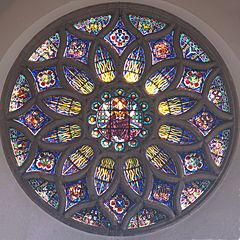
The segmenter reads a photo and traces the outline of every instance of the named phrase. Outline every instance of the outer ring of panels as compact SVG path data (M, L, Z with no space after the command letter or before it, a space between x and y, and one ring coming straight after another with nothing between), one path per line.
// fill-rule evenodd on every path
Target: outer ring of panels
M200 32L190 25L177 17L162 10L143 5L128 3L113 3L94 6L78 10L60 18L45 28L29 42L18 56L7 77L1 100L1 133L3 148L9 165L17 181L32 200L45 211L66 224L78 229L92 233L115 236L122 235L134 235L153 231L171 224L201 205L213 190L222 178L230 162L237 138L237 115L238 107L235 100L236 96L231 77L223 60L214 47ZM123 154L112 150L102 149L98 142L93 140L91 136L86 137L89 132L89 126L87 119L90 113L86 110L76 117L68 118L59 118L58 114L53 113L49 114L56 120L45 127L44 131L35 137L22 125L12 120L22 114L35 103L41 105L41 98L37 96L37 92L34 88L33 79L29 81L32 94L32 99L21 109L16 113L9 113L9 103L12 91L19 74L24 73L28 79L32 78L30 73L27 73L27 68L56 67L60 81L65 78L61 67L71 62L71 66L79 67L78 63L62 57L65 49L67 39L65 31L70 31L78 36L82 36L92 42L88 57L91 62L84 67L95 81L95 89L91 94L81 96L68 85L65 90L57 89L46 92L46 96L67 94L81 102L81 107L87 106L91 108L88 102L100 97L97 88L106 85L110 93L120 86L128 91L134 91L140 94L140 100L147 100L154 117L158 112L158 103L170 96L180 96L176 88L184 71L184 65L189 65L193 68L202 69L212 68L215 75L221 74L229 99L231 110L229 114L218 111L213 105L207 108L212 112L227 120L220 127L213 129L210 135L203 139L194 127L185 128L194 133L199 141L191 145L183 146L172 145L158 138L158 130L161 123L169 123L182 126L183 122L181 118L161 116L154 118L150 129L149 139L140 142L140 147L133 149L126 149ZM91 166L74 176L62 177L60 166L56 166L54 175L44 175L44 180L55 182L59 200L59 207L55 209L42 200L33 190L27 181L31 178L41 178L41 174L33 172L28 175L24 174L28 167L18 167L12 151L8 130L13 127L24 133L31 142L31 149L28 156L32 159L38 147L54 151L62 151L61 159L66 158L71 152L68 148L75 149L83 138L84 144L89 144L95 152L95 159ZM138 158L146 176L145 192L142 197L137 196L128 186L123 172L117 171L112 185L107 194L98 197L65 212L65 195L63 186L82 178L88 172L88 176L93 176L98 163L102 158L107 157L114 159L117 169L123 169L126 159L133 156ZM222 130L231 128L231 136L229 140L229 146L224 158L224 162L219 169L207 160L211 168L211 172L189 175L184 175L184 171L181 167L181 161L177 153L183 150L190 152L198 148L207 148L207 143ZM151 52L147 42L155 39L162 38L173 30L179 38L180 32L184 32L193 39L202 47L212 61L205 64L184 59L175 36L173 43L176 53L176 57L151 67ZM143 89L149 71L153 72L152 67L157 70L159 66L170 66L175 64L178 68L175 81L168 91L163 92L157 95L157 100L145 93ZM152 144L156 144L156 138L164 150L171 153L176 160L177 176L163 175L147 165L144 159L146 148ZM76 122L81 122L81 137L70 145L66 144L54 145L39 143L42 136L55 127L68 123L72 124ZM143 46L146 58L145 70L138 83L130 84L126 82L121 74L123 70L124 62L128 55L138 46ZM93 61L96 48L99 44L110 52L116 64L116 79L110 83L104 83L97 79ZM136 38L120 56L110 46L103 38L113 29L119 16L122 16L125 25ZM130 202L136 204L126 215L122 224L117 224L116 220L103 205L118 187L121 181L121 191L128 196ZM164 205L148 201L148 197L151 191L153 178L157 175L161 180L176 183L176 189L173 197L174 207L170 209ZM60 34L61 40L56 58L43 62L27 62L30 55L47 37L57 32ZM77 222L71 218L74 211L95 207L100 207L102 211L109 219L112 225L110 229L95 227ZM205 179L211 181L211 185L200 198L183 211L180 205L180 196L184 186L191 182ZM134 229L128 229L128 224L132 216L138 213L143 208L152 208L160 211L167 216L167 220L150 226ZM111 22L96 36L80 33L71 26L80 19L85 19L95 16L107 15L112 14ZM128 14L147 16L154 19L158 19L167 24L166 28L157 33L144 36L127 20ZM184 115L188 119L198 112L207 100L205 90L203 89L205 96L197 98L201 103L194 112L190 111ZM93 184L89 188L90 195L95 191ZM187 96L195 98L196 94L189 92ZM52 112L45 107L44 113ZM87 177L87 181L94 181ZM209 89L208 82L205 87ZM211 158L208 153L207 158ZM66 82L62 85L66 86Z

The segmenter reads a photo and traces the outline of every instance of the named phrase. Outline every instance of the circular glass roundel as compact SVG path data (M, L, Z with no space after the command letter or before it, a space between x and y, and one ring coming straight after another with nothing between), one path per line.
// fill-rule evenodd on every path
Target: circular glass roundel
M26 45L9 72L2 98L2 126L1 130L4 148L9 164L16 178L31 199L53 216L71 226L92 233L111 235L132 235L163 227L177 220L202 203L205 198L219 180L227 166L235 137L236 121L236 108L234 101L233 86L230 95L231 79L223 61L215 49L201 33L180 19L163 11L136 4L122 3L93 6L68 14L48 26Z

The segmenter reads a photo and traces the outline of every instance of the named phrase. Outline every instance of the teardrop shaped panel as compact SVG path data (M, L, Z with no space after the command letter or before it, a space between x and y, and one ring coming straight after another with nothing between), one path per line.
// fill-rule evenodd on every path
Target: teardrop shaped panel
M43 100L46 105L52 110L59 114L67 116L74 116L79 114L81 110L81 103L78 101L72 98L64 96L52 96L48 97Z
M111 15L108 15L104 16L92 17L88 19L81 20L75 24L74 23L74 27L78 30L90 33L91 34L97 35L100 31L108 25L111 19Z
M69 155L69 156L65 161L62 170L62 175L70 175L78 172L83 169L92 161L94 153L94 151L92 147L88 145L82 145L82 146L78 148L73 152Z
M97 50L96 51L94 59L95 68L98 76L103 82L111 82L115 79L116 73L116 68L113 59L107 50L99 46Z
M221 167L228 149L231 133L230 129L226 129L222 131L209 142L208 145L211 155L211 156L215 163L218 167Z
M140 47L136 48L128 55L124 65L123 75L125 79L128 83L134 83L138 81L141 77L143 73L145 66L145 57L144 50Z
M148 95L155 95L166 90L170 85L174 79L176 74L176 67L168 66L169 67L165 67L151 75L145 84L145 89Z
M196 102L197 101L193 99L188 97L175 96L177 97L170 97L160 102L158 108L160 114L165 115L176 115L174 116L180 115L186 112L192 108Z
M115 171L115 163L113 159L109 158L102 158L95 171L94 178L94 183L95 189L98 195L102 195L109 187L114 177Z
M59 197L57 192L55 183L45 180L36 178L32 178L34 179L29 179L28 182L30 185L34 190L41 198L42 200L46 202L52 207L56 209L58 208L59 204Z
M199 62L205 62L205 63L210 61L209 57L207 55L203 50L203 49L198 46L190 37L183 33L180 36L180 46L182 50L183 56L186 59L188 59Z
M151 164L156 168L167 174L175 175L177 174L176 167L172 159L168 153L159 146L157 145L152 145L148 147L146 151L146 157Z
M145 179L143 169L138 159L136 158L130 158L126 160L124 167L124 171L125 177L129 185L138 195L142 195L144 186L145 184Z
M186 209L188 207L194 203L209 187L211 183L209 180L198 180L187 184L185 184L185 187L182 192L180 198L180 205L182 210Z
M11 97L9 108L9 112L12 112L17 110L24 106L26 102L30 100L32 96L29 84L24 75L20 74L14 86Z
M110 222L101 211L96 207L92 207L94 208L83 209L76 212L72 217L72 219L73 219L84 224L85 224L96 227L100 227L109 228L111 227L111 223Z
M64 69L64 72L66 79L71 86L78 92L85 95L88 94L90 94L94 89L94 83L92 79L83 71L69 66L66 66L62 69Z
M172 143L180 144L181 145L192 144L196 142L196 139L192 133L180 127L179 127L172 125L166 124L164 124L160 126L159 131L159 136L160 138L169 142Z
M72 141L81 136L81 127L76 124L66 124L62 126L60 126L51 131L47 133L47 136L42 138L43 141L45 142L57 144L66 143L70 141Z
M12 148L15 158L16 162L19 167L23 165L28 156L31 144L30 140L21 132L18 130L14 128L10 128L9 131L9 135Z
M220 76L217 76L213 81L210 88L208 96L208 100L212 102L216 107L225 112L230 112L230 106L229 101L225 87L223 82Z
M153 33L159 32L165 28L166 26L166 24L158 20L153 19L145 16L137 16L129 14L129 19L133 26L140 31L143 35L147 35Z
M56 33L43 42L42 45L37 48L34 53L30 56L29 61L37 62L41 61L40 62L50 59L56 58L57 54L60 44L60 37L59 33Z
M131 218L128 224L128 229L132 229L141 228L156 224L157 223L163 222L167 220L167 216L165 214L158 210L150 208L143 208L135 215Z

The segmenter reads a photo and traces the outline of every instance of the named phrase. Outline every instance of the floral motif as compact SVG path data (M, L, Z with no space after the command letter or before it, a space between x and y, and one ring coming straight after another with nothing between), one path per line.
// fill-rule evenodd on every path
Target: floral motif
M88 200L89 197L86 185L86 180L84 179L80 180L79 180L76 182L66 184L66 191L65 189L66 195L66 204L65 208L66 210L76 205L77 204Z
M166 59L176 58L176 54L173 45L173 38L174 32L172 32L166 36L165 37L164 39L158 40L154 40L150 42L150 46L152 53L152 64L155 64Z
M205 81L209 74L210 74L211 70L200 70L192 69L188 67L185 67L184 73L180 82L178 86L178 88L195 92L200 93L202 93Z
M204 106L201 111L196 114L193 118L189 119L189 122L193 124L196 128L197 127L200 132L205 136L218 124L222 122L222 120L217 117L212 113Z
M40 154L36 162L37 167L40 169L42 169L48 171L52 169L54 165L54 155L52 154Z
M42 72L40 72L38 73L37 77L39 81L39 84L41 88L48 88L52 86L56 83L55 75L53 71L51 70L46 70Z
M172 183L167 182L157 179L155 179L154 178L152 191L149 196L149 200L159 202L171 208L172 208L173 204L173 195L176 188L176 185Z
M91 42L87 40L82 40L71 34L67 32L67 45L65 50L64 57L70 58L74 58L73 59L81 62L87 64L89 48L90 48Z
M202 168L203 164L202 160L199 154L195 153L194 154L190 154L186 155L185 160L185 165L187 170L193 172L191 171L196 172L197 170Z
M130 201L125 195L121 193L118 193L111 197L109 201L105 202L105 206L106 206L111 210L118 221L118 222L122 221L122 220L126 214L128 210L131 206L132 205Z
M119 19L113 30L107 35L103 38L108 42L109 42L119 55L122 55L123 52L130 43L136 39L136 37L130 33L130 32L125 26L120 17Z
M181 153L180 156L184 167L184 171L185 175L189 175L198 172L205 172L209 170L209 168L207 164L205 163L204 158L204 154L201 148L197 150L192 152L185 153Z
M47 173L54 174L56 162L58 161L60 154L57 152L52 152L40 150L37 153L35 158L33 162L29 168L28 167L27 172L31 172L40 171Z
M49 122L51 121L51 118L44 114L37 105L34 105L29 111L22 115L21 115L16 119L14 120L24 125L35 135L41 130L41 128Z

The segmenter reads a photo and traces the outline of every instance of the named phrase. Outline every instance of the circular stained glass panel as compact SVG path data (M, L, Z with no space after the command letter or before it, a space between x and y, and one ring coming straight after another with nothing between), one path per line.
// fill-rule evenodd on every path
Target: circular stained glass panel
M161 10L135 4L121 3L94 6L68 14L48 26L26 45L9 72L2 97L2 114L1 131L5 153L10 166L15 176L25 191L36 203L53 216L73 227L92 233L110 235L132 235L160 228L176 221L199 205L220 180L229 162L236 132L236 109L231 78L223 61L215 49L201 33L180 19Z

